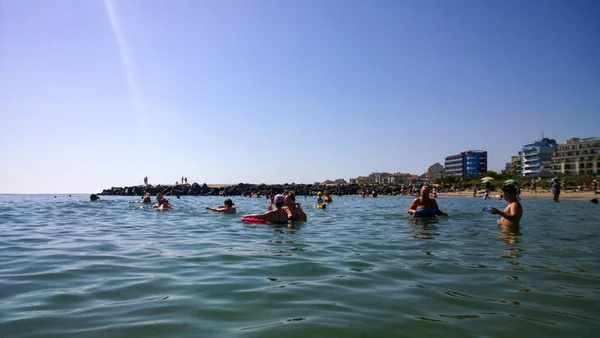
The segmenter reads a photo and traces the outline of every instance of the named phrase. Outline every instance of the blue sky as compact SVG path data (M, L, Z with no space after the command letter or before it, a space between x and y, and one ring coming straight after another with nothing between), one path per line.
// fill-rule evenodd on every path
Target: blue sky
M487 149L490 169L499 171L524 143L546 136L561 142L571 137L600 136L600 3L596 1L347 1L300 1L68 0L36 1L4 0L0 2L0 164L0 193L61 193L94 192L113 186L140 184L146 174L152 183L173 183L183 175L200 183L303 183L364 175L377 171L423 173L428 166L452 154L471 149Z

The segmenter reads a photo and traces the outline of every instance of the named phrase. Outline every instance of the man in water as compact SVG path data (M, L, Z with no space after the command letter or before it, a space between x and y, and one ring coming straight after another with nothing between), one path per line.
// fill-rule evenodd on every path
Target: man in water
M515 186L510 184L506 185L502 188L504 199L509 203L503 212L493 207L489 214L500 215L501 217L497 222L498 225L503 228L515 227L519 226L523 211L522 207L517 198L517 190Z
M430 195L430 191L429 187L425 185L421 189L421 195L414 200L410 205L408 209L408 213L414 217L434 217L437 215L448 216L448 214L440 210L437 203L435 199L432 199Z
M231 199L227 199L224 201L224 205L216 207L217 208L206 207L207 210L210 210L216 212L221 212L227 214L236 214L236 209L235 205L232 201Z

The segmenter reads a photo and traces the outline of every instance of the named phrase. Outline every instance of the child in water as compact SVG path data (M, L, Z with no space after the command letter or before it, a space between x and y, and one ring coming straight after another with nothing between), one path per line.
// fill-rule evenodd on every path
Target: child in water
M503 228L519 227L521 216L522 218L523 211L522 207L520 203L517 198L517 188L513 185L506 185L502 188L504 199L509 203L503 212L493 207L489 214L500 215L501 217L497 222L498 225Z

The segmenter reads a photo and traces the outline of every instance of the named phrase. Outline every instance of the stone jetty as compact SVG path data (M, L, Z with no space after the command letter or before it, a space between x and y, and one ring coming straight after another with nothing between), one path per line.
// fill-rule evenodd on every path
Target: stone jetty
M174 196L183 196L187 195L192 196L230 196L267 195L282 193L285 191L293 191L298 195L313 195L320 191L324 193L328 192L332 195L356 195L362 193L371 194L373 190L379 195L399 195L401 186L388 184L345 184L335 185L313 184L251 184L241 183L234 185L225 185L209 186L206 184L191 183L193 184L173 185L140 185L121 187L113 187L102 191L99 195L140 196L146 193L154 196L158 193Z

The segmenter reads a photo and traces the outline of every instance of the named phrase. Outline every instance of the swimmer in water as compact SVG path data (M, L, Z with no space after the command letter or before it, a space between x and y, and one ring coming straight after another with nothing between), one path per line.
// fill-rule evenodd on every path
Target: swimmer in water
M100 200L100 197L99 196L95 194L91 194L90 197L90 201L96 201ZM56 196L55 197L56 199Z
M517 190L515 186L510 184L506 185L502 188L504 199L509 203L503 212L493 207L489 214L500 215L501 217L497 222L498 226L505 228L519 227L521 216L522 218L523 211L522 207L520 203L517 198Z
M329 203L333 202L333 201L329 193L327 192L326 191L324 201L325 203Z
M247 217L266 220L272 223L277 224L282 224L287 223L288 219L288 213L283 209L285 198L283 194L279 194L274 197L275 209L262 214L252 214L242 216Z
M448 214L440 210L436 201L430 197L430 191L428 186L423 186L421 189L421 195L414 200L410 205L408 209L408 213L414 217L435 217L436 215L441 216L448 216Z
M307 217L306 213L302 209L300 203L295 202L295 193L290 191L285 196L283 209L287 212L289 220L294 221L306 221Z
M317 194L317 204L321 204L325 202L323 200L322 198L322 194L323 193L319 192Z
M145 193L142 198L142 203L152 203L151 198L149 193Z
M153 204L153 208L158 208L160 206L162 198L163 198L163 194L161 193L157 193L156 197L156 201L154 205Z
M236 208L234 203L233 203L231 199L227 199L224 201L224 205L219 206L215 208L207 207L205 208L209 210L216 212L221 212L227 214L236 214Z
M152 207L158 210L168 210L173 208L170 204L168 199L164 197L163 196L159 202L158 206L154 206Z

